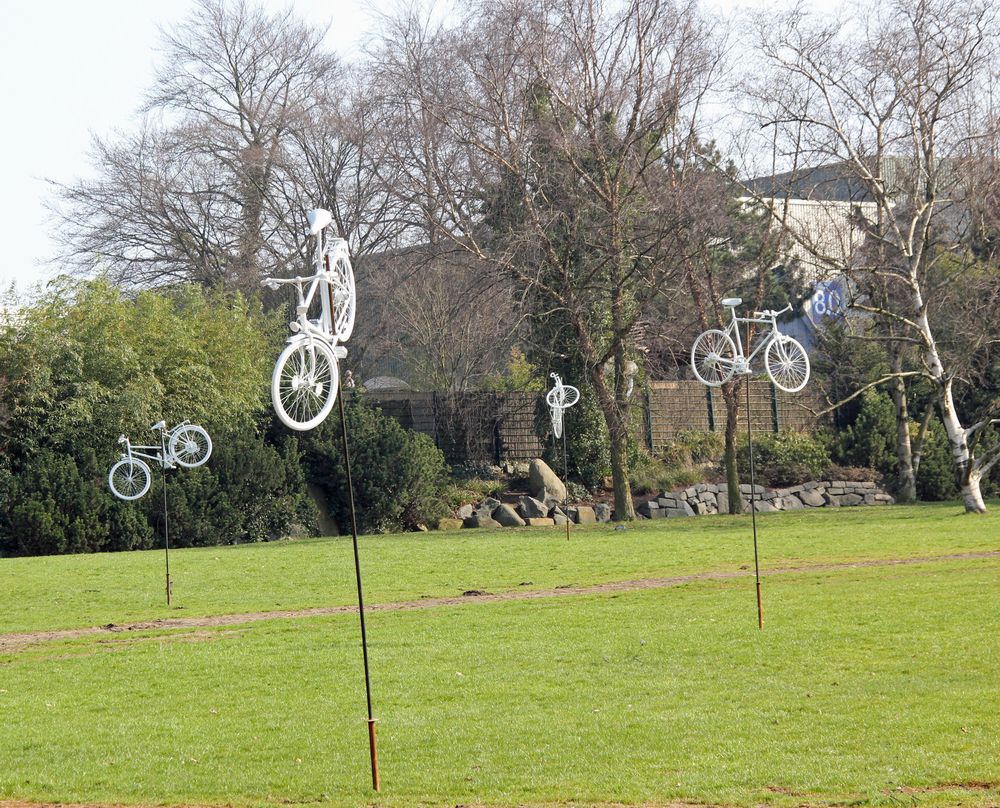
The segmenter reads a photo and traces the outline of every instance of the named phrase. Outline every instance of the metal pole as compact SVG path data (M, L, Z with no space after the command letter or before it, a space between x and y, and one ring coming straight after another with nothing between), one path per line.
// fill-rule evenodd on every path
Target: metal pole
M350 459L348 444L346 418L344 404L344 390L341 386L338 394L343 443L343 455L346 473L349 498L353 547L357 587L363 655L369 738L369 743L373 790L380 792L380 779L378 765L375 719L373 715L367 642L361 573L359 557L357 524Z
M750 399L750 379L748 375L745 380L747 392L747 423L751 488L750 497L753 532L754 554L756 586L758 617L759 630L763 629L761 586L759 567L755 499L755 482Z
M568 511L568 465L567 442L567 428L565 420L565 409L562 413L563 421L563 444L564 466L564 504L566 524L566 539L570 540L570 524L571 520Z
M163 502L164 524L165 550L166 598L168 608L171 604L172 594L172 585L169 562L169 525L167 491L167 479L166 448L163 430L160 430L161 442L161 465L163 481Z

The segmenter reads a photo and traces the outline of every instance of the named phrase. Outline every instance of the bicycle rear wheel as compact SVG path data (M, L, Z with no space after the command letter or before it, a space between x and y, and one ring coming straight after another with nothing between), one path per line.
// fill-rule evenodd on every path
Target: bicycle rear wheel
M800 391L807 384L810 374L810 365L807 353L801 344L791 337L778 335L768 344L765 354L765 366L768 374L775 386L786 392L792 393Z
M556 406L552 408L551 415L551 420L554 437L557 439L561 438L563 429L563 408Z
M339 382L339 370L337 361L331 349L325 342L312 338L300 338L288 344L279 356L272 375L272 403L279 418L289 428L299 431L304 431L317 427L327 416L335 403Z
M151 483L151 472L147 464L140 460L126 457L120 460L112 466L108 478L109 487L114 495L120 499L127 501L135 500L141 497L149 490Z
M699 335L692 346L691 355L692 368L699 381L710 387L717 387L727 382L734 374L736 355L736 348L734 342L724 331L711 329Z
M328 254L332 279L332 290L333 304L332 308L333 330L338 342L346 342L352 334L355 322L356 306L356 293L355 280L346 240L338 239L330 241Z
M197 425L187 424L175 430L170 437L168 445L168 452L179 465L186 468L193 468L204 464L209 458L213 448L211 438L205 429Z

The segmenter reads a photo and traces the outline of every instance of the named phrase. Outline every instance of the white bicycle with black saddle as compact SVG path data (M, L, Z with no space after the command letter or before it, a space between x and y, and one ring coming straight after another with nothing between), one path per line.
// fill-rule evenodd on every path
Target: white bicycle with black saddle
M276 362L272 376L271 395L275 411L281 421L291 429L303 431L316 427L327 417L336 399L340 377L338 361L347 357L347 350L340 344L350 338L354 326L356 305L355 281L346 240L338 238L324 238L323 231L333 220L328 210L316 209L307 213L311 236L315 236L314 274L307 277L265 278L263 284L275 290L282 285L294 285L297 293L296 319L289 324L292 334ZM319 298L319 315L311 318L309 312Z
M152 425L151 430L160 432L160 445L132 445L124 434L119 437L119 443L125 447L121 457L111 468L108 479L110 489L116 497L128 501L139 499L150 489L152 476L150 466L145 460L149 460L159 464L163 469L172 468L178 465L185 468L193 468L203 465L209 458L213 449L211 438L204 428L185 421L168 431L164 420Z
M721 386L737 374L748 375L752 373L750 362L763 350L766 371L774 385L785 392L793 393L802 390L810 377L810 364L806 351L797 340L779 332L776 321L777 317L792 309L791 305L779 311L767 310L756 312L750 318L736 317L736 307L742 304L741 298L726 298L720 302L731 312L731 322L725 330L710 329L697 336L691 351L691 363L695 374L702 383L711 387ZM770 326L749 356L745 356L739 327L739 323L755 323Z

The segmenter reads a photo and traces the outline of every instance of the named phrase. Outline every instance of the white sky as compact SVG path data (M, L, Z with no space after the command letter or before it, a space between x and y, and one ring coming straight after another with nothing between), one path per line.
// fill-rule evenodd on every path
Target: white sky
M68 183L89 173L88 153L92 135L105 137L117 130L128 130L137 123L136 111L153 77L161 26L167 27L185 18L193 6L191 0L0 0L0 96L4 111L0 137L0 294L13 283L22 294L61 271L52 259L56 251L50 237L54 226L43 204L52 195L45 179ZM262 0L265 6L279 11L291 5L300 18L321 26L331 22L328 44L343 56L349 56L373 26L373 8L390 8L389 0Z
M106 137L118 130L128 130L137 123L136 111L153 77L160 27L168 27L187 16L194 0L0 0L0 97L5 112L0 137L0 294L14 284L20 294L60 273L51 236L54 225L43 204L52 195L46 179L67 183L89 174L88 150L93 135ZM264 6L280 11L290 5L300 18L321 26L331 22L328 45L348 58L374 26L374 9L395 7L394 0L262 0ZM712 6L732 6L734 0L714 0ZM750 5L762 5L767 0L751 0Z

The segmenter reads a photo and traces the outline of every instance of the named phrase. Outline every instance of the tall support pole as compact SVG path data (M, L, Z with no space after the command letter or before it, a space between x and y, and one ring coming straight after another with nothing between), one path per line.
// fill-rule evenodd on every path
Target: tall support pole
M565 420L565 409L562 414L563 420L563 445L564 467L564 504L566 524L566 536L567 542L570 538L570 524L571 520L568 507L568 464L567 441L567 430Z
M161 444L161 466L163 482L163 503L164 525L165 551L165 578L166 600L168 607L171 605L172 593L172 584L170 572L169 557L169 524L168 509L167 486L167 456L166 444L163 429L160 430Z
M356 515L344 403L344 390L342 386L338 394L343 443L343 456L346 473L349 498L353 547L357 587L363 655L369 743L373 790L380 792L380 778L378 764L376 728L376 720L373 715L368 652L361 572L360 567Z
M752 436L752 426L750 396L750 379L749 374L745 379L746 388L747 422L750 474L750 497L752 521L757 602L759 630L763 630L761 584L759 568L755 497L755 478Z

